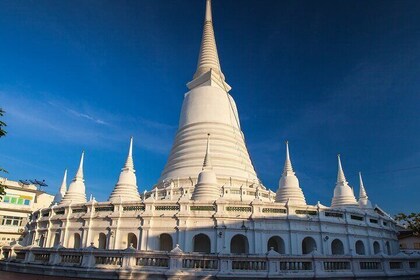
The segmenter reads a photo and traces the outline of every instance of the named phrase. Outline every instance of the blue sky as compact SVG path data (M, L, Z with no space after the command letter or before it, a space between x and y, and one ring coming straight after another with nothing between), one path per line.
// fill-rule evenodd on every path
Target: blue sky
M368 194L372 201L391 213L420 211L420 92L420 1L255 1L213 0L213 18L222 68L237 104L248 147L259 177L266 186L276 190L284 160L284 140L289 139L293 164L308 202L330 204L337 172L336 154L341 153L345 175L358 193L357 171L362 171ZM85 177L88 197L92 192L98 200L105 200L112 190L125 159L130 135L135 137L134 153L139 187L141 191L152 188L165 164L176 131L183 96L195 70L201 37L205 1L0 1L0 105L6 112L8 136L0 140L0 165L8 170L10 179L45 179L49 185L48 192L55 193L60 183L64 169L68 168L70 177L74 176L81 151L85 150Z

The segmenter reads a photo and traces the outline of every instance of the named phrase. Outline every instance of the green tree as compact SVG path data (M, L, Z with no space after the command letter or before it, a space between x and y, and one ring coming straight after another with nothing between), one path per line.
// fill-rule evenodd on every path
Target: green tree
M7 126L1 119L0 122L0 137L2 137L6 135L7 133L4 129L5 126ZM3 117L5 112L1 107L0 110L0 117Z
M4 137L7 133L8 132L4 130L4 127L8 125L1 120L0 121L0 137ZM5 186L4 186L0 184L0 201L5 194ZM0 117L3 117L5 112L1 107L0 110ZM4 169L0 167L0 172L2 172L6 173L8 172Z
M415 235L418 235L420 232L420 213L412 213L408 215L407 215L403 213L400 213L396 215L395 218L396 221L400 221L406 228L412 230Z

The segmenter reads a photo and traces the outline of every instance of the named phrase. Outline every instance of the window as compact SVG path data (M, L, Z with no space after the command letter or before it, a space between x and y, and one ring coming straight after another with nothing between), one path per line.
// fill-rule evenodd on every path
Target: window
M363 217L355 215L351 215L351 219L353 220L362 221L365 219Z
M5 196L2 202L7 203L19 205L30 205L30 201L32 200L32 197L28 196L22 196L11 194Z
M343 214L342 213L330 212L325 212L325 216L328 217L332 217L343 218Z
M414 249L420 249L420 243L414 243Z
M21 226L22 225L23 217L5 216L1 217L0 215L0 224L3 225Z

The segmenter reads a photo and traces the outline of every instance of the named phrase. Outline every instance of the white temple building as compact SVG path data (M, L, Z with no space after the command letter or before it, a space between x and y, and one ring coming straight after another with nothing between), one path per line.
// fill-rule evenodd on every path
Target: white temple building
M66 173L52 205L33 213L27 228L24 243L19 246L2 249L2 261L0 267L5 270L77 277L109 279L239 279L250 278L263 279L292 278L301 279L328 278L343 279L399 277L403 279L416 279L420 272L420 255L408 256L399 252L396 223L388 214L370 202L360 173L360 193L358 201L346 179L340 157L338 155L338 174L330 206L307 204L302 186L292 166L292 154L286 141L283 173L279 175L279 183L276 193L265 187L256 173L246 146L235 101L229 93L231 89L222 70L217 51L210 0L206 0L205 20L197 67L184 98L179 120L179 126L166 165L152 190L139 194L133 160L133 138L130 139L128 154L117 182L107 201L99 202L92 198L87 201L83 171L84 151L74 178L66 190Z

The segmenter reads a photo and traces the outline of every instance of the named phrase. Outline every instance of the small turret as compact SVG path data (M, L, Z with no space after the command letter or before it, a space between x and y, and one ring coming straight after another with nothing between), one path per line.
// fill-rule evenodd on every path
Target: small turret
M345 177L341 162L340 155L338 155L338 169L337 180L336 185L334 191L334 195L332 201L331 207L337 207L356 206L358 205L352 189L348 184Z
M70 203L74 204L81 203L86 203L86 197L84 179L83 170L84 156L84 152L82 152L79 167L76 174L74 178L70 184L68 189L65 195L60 204L66 204Z
M61 186L59 189L59 190L55 196L53 201L52 204L52 205L60 203L64 196L65 196L67 189L67 169L65 169L63 178Z
M368 198L363 182L361 172L359 172L359 179L360 185L359 194L359 198L358 203L361 208L364 208L369 209L373 208L371 203Z
M283 172L279 182L279 186L276 195L275 202L284 203L288 202L288 204L293 205L306 205L306 201L302 190L299 185L299 181L294 172L290 158L288 142L286 140L286 157Z
M211 163L210 148L210 134L208 134L206 151L203 164L202 171L199 173L197 183L193 192L192 196L192 200L208 201L212 201L217 200L220 196L220 189L218 185L216 174L213 170Z
M131 136L130 141L129 149L125 165L122 169L117 183L108 200L112 202L138 201L142 201L141 200L137 187L137 182L134 167L133 159L132 155L133 143L133 138Z

